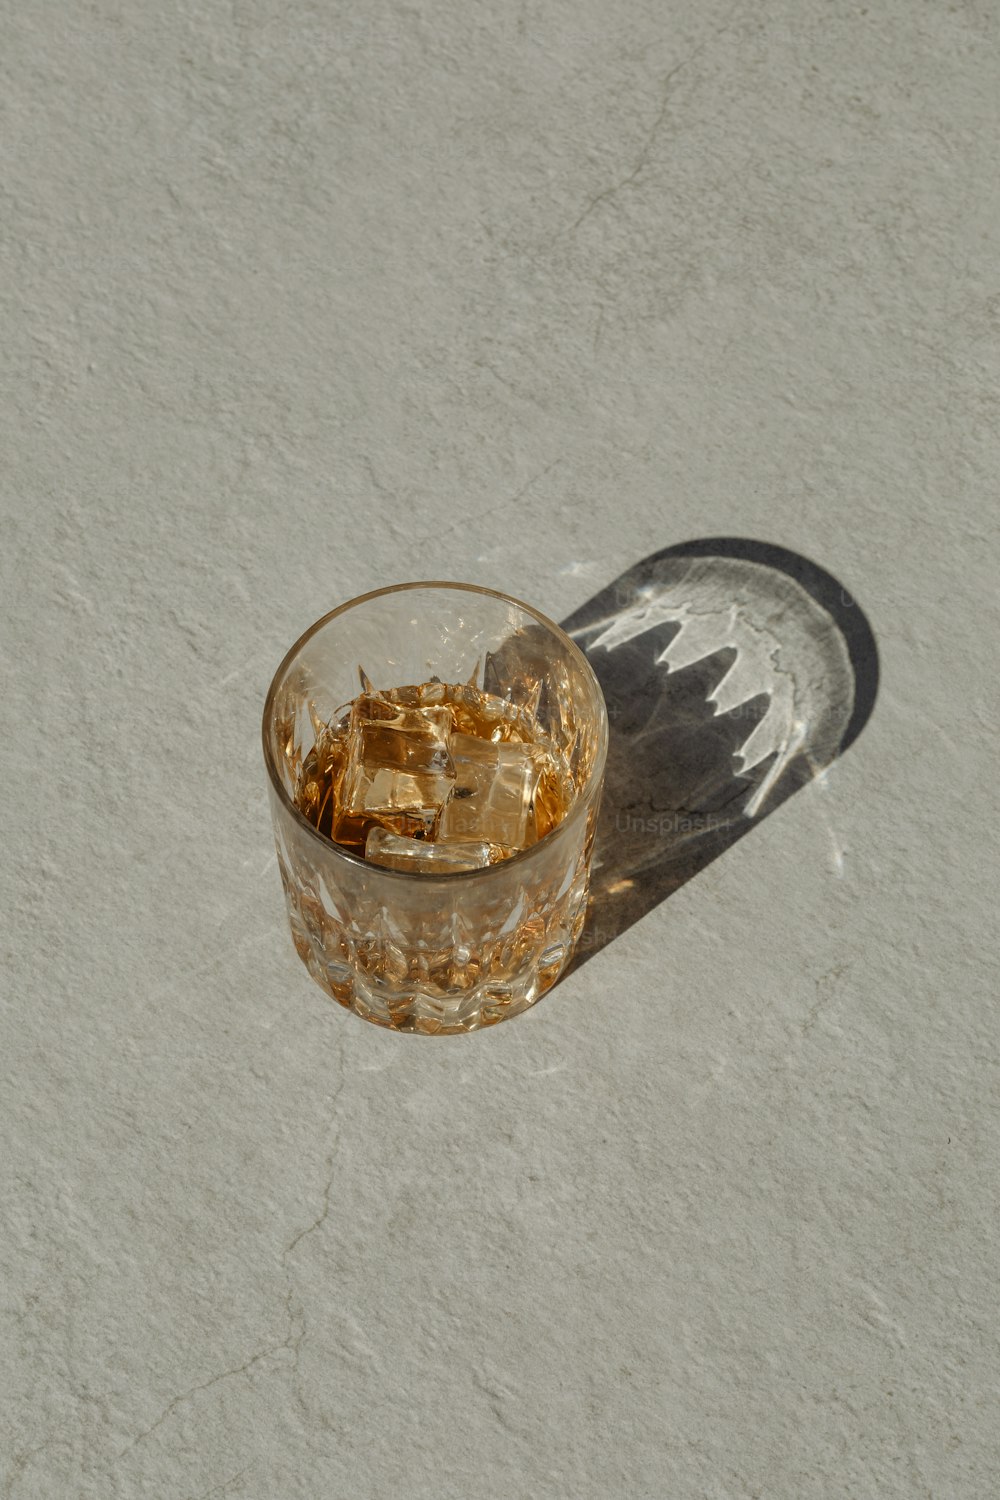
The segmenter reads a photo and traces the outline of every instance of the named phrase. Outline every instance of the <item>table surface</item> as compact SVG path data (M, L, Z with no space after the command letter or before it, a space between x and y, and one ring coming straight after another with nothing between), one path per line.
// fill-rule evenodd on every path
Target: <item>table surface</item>
M671 1500L985 1500L997 1474L997 1037L994 951L996 540L1000 23L992 5L808 0L356 5L259 0L119 8L108 0L28 0L7 16L3 49L3 608L4 940L1 1494L15 1500L316 1500L667 1497ZM868 615L881 654L881 689L867 727L841 760L519 1018L471 1038L395 1037L340 1011L307 979L288 938L266 804L258 719L273 667L303 627L352 594L408 578L455 577L515 592L560 619L657 548L719 534L770 542L814 559Z

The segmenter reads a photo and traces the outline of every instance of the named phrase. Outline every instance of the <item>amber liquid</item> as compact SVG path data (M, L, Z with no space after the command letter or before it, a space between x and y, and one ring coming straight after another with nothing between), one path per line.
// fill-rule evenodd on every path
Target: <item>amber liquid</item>
M486 745L524 745L537 769L526 811L523 833L516 846L497 845L496 860L538 842L560 823L574 800L575 787L566 756L547 736L528 707L522 707L469 684L453 685L434 682L363 694L340 710L331 724L317 726L317 741L302 762L293 797L299 810L319 832L353 853L363 855L371 828L382 826L402 835L434 842L438 838L442 819L420 810L362 814L344 804L343 791L350 783L351 755L357 755L356 739L351 736L352 717L382 703L432 718L436 727L447 720L454 735L470 736ZM460 784L451 795L462 795ZM481 836L490 837L488 827Z

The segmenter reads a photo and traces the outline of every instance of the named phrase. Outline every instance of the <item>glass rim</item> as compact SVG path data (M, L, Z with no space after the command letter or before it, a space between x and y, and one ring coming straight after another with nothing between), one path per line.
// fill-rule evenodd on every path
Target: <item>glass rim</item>
M609 743L609 730L606 703L596 674L582 649L559 625L530 604L511 595L484 586L445 580L421 580L382 587L349 599L315 621L296 640L279 663L266 694L262 717L263 754L270 782L285 811L318 842L327 853L365 871L423 885L442 883L449 886L462 880L486 878L530 857L576 823L588 809L592 797L586 794L596 780L603 776ZM357 606L381 597L419 589L451 590L490 597L523 610L560 640L582 667L592 685L601 710L596 753L585 786L564 818L537 842L494 864L469 870L430 874L376 865L324 835L300 811L283 785L269 740L275 698L291 665L309 640L334 619Z

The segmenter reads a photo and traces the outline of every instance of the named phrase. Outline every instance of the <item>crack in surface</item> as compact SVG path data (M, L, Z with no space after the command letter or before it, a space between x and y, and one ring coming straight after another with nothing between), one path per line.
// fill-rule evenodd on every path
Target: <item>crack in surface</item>
M300 1308L297 1314L292 1312L291 1306L292 1290L286 1295L286 1309L289 1315L290 1329L286 1338L257 1351L241 1364L228 1368L205 1381L197 1383L174 1397L161 1412L153 1423L141 1432L114 1457L116 1462L126 1456L162 1426L178 1407L200 1392L211 1388L229 1379L242 1374L247 1374L258 1364L269 1357L284 1350L291 1350L293 1357L293 1368L297 1370L300 1345L305 1335L304 1319ZM300 1325L296 1332L296 1324Z
M322 1196L322 1209L320 1213L313 1221L298 1232L285 1248L282 1255L283 1260L287 1259L301 1242L321 1227L328 1216L330 1208L330 1196L332 1191L334 1174L333 1169L334 1154L332 1151L327 1159L328 1178Z
M521 500L535 484L551 471L561 460L563 455L559 455L531 478L527 482L518 492L505 503L512 505Z
M734 6L728 18L718 30L710 33L664 76L660 85L661 101L658 111L647 133L634 166L626 175L614 182L590 199L576 219L566 232L570 235L574 234L585 220L603 203L607 202L624 189L634 183L648 163L651 151L657 136L665 121L673 93L672 84L674 79L702 54L711 42L718 39L730 29L738 6Z
M211 1497L222 1496L228 1493L232 1487L249 1473L250 1465L197 1497L191 1497L191 1500L211 1500Z
M290 1368L293 1375L298 1372L301 1347L306 1336L305 1314L301 1302L296 1303L296 1292L288 1265L288 1259L294 1249L325 1222L330 1210L335 1175L334 1164L340 1134L339 1129L327 1160L329 1175L323 1194L322 1209L316 1219L297 1234L282 1251L281 1260L288 1282L284 1300L288 1326L286 1337L255 1352L243 1363L228 1368L205 1380L192 1385L171 1399L151 1424L139 1433L115 1455L115 1463L124 1458L160 1428L180 1406L196 1395L237 1376L246 1374L263 1361L283 1351L289 1351L292 1356ZM331 1107L335 1116L337 1102L346 1085L347 1075L344 1059L344 1044L342 1038L339 1044L341 1078L331 1098ZM244 1470L201 1498L221 1494L248 1470Z
M298 1232L285 1247L282 1253L282 1263L286 1264L293 1251L307 1238L320 1229L328 1217L331 1206L331 1196L335 1179L335 1160L340 1139L339 1129L327 1157L327 1178L322 1195L320 1212L313 1221ZM334 1113L336 1105L346 1085L347 1077L342 1059L342 1073L340 1081L331 1098L331 1108Z

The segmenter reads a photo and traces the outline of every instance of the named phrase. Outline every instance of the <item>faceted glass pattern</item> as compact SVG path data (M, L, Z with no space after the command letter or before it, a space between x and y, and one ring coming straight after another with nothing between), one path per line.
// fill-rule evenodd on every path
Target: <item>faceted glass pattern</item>
M556 626L514 599L463 584L418 584L382 591L351 602L319 622L293 647L275 676L264 711L264 745L279 863L296 948L313 977L333 998L365 1018L394 1029L434 1034L475 1030L522 1011L550 987L567 963L582 928L607 737L606 709L596 680L583 654ZM556 761L532 745L541 732L562 751ZM356 696L360 662L363 694Z

